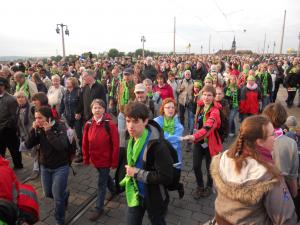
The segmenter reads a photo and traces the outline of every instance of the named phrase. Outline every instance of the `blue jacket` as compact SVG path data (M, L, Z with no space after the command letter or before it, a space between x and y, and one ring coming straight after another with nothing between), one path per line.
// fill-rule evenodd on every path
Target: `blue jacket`
M178 161L182 164L181 165L175 168L181 169L183 164L182 157L182 153L180 140L179 139L183 134L184 129L177 116L175 116L174 119L175 128L174 130L174 134L172 135L166 132L164 132L164 135L165 139L169 141L177 152L178 157ZM156 121L163 129L163 116L159 116L154 119L154 121Z

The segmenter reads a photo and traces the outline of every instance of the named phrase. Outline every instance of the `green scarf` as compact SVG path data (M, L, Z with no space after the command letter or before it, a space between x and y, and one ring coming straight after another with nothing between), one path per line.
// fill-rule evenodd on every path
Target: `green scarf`
M244 69L243 72L244 74L248 75L249 71L249 69Z
M121 105L126 105L128 103L129 99L129 85L126 85L128 84L124 81L122 81L124 86L124 90L122 95L121 98Z
M110 93L109 94L110 97L113 97L114 93L112 92L114 92L115 78L112 78L111 89Z
M25 78L25 81L23 85L22 86L18 83L17 82L16 88L16 92L21 91L23 91L26 96L27 97L29 98L30 97L29 88L28 82Z
M150 99L151 98L153 97L153 92L148 92L147 95Z
M206 117L208 112L212 106L213 104L212 102L206 110L204 110L203 121L203 128L204 126L204 125L207 119ZM208 142L208 138L205 138L204 141L206 144Z
M238 108L238 90L236 86L237 85L233 86L232 84L229 84L229 86L227 88L225 95L229 97L231 97L232 91L233 93L232 100L232 104L233 108Z
M163 128L164 132L166 132L172 135L174 134L175 125L174 118L168 118L164 117L163 120Z
M267 95L268 83L268 75L267 77L268 73L266 71L265 73L261 73L260 75L261 81L262 79L263 91L263 96L266 96Z
M134 143L134 139L132 136L129 140L127 147L127 161L128 165L132 167L136 165L139 156L145 144L148 134L148 130L145 128L141 136ZM139 193L137 181L132 177L130 177L126 175L124 179L120 182L120 186L125 186L125 190L127 202L129 207L134 207L139 205L139 199L138 195Z
M7 223L3 222L5 221L0 220L0 225L7 225Z

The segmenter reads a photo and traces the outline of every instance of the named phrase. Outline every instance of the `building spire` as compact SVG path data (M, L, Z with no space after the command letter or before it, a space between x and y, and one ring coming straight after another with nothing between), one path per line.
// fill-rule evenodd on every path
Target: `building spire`
M235 35L232 43L232 48L231 48L235 53L236 49L236 44Z

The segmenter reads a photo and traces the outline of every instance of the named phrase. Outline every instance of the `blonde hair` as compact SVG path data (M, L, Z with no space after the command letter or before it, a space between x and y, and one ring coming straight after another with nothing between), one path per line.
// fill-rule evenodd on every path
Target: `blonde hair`
M52 74L51 80L53 81L55 79L59 79L60 80L61 79L59 75L55 74L53 76Z

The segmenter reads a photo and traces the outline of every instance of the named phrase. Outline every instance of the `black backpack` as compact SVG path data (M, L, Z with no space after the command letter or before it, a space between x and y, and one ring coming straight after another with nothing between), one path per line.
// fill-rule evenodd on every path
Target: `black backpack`
M220 116L221 124L219 129L217 129L219 135L222 142L224 142L227 137L228 137L229 129L229 121L227 117L226 117L224 113L220 108L219 113L220 111Z
M184 190L183 185L180 181L181 174L181 170L175 167L175 165L179 163L178 156L177 152L169 141L164 138L164 133L162 129L158 123L153 120L149 120L148 124L154 127L159 130L160 136L160 143L162 143L166 146L166 150L168 150L173 160L173 178L171 183L165 186L169 191L178 191L180 199L181 198L182 198L184 194ZM149 149L151 147L151 143L147 148Z

